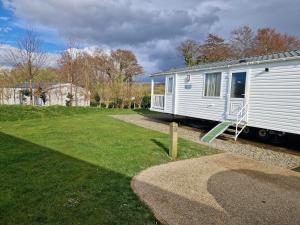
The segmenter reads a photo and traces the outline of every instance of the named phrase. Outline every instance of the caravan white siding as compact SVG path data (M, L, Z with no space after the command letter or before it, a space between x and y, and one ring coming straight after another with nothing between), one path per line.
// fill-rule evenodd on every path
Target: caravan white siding
M67 84L61 84L53 85L45 89L47 97L47 100L45 104L47 106L55 105L59 105L66 106L66 100L67 96L70 91L70 84L66 83ZM9 104L7 105L19 104L30 105L30 100L28 96L22 96L20 93L21 90L28 89L26 88L0 88L0 104ZM90 106L90 93L85 90L84 88L73 85L74 100L73 103L74 106ZM39 97L35 97L35 103L39 103L36 105L44 105Z
M258 67L252 68L249 98L249 116L248 125L255 127L300 134L300 65L299 61L291 61L289 62L284 62L275 64L263 65ZM269 67L269 72L265 72L265 67Z
M220 71L207 71L210 72L222 72L221 87L221 97L204 97L204 90L205 86L204 84L205 76L205 72L195 72L190 74L190 81L186 83L186 77L187 73L178 74L177 79L177 90L176 114L184 116L206 119L210 120L221 121L225 118L226 106L226 96L228 84L228 73Z
M0 104L5 104L10 105L19 104L21 103L20 94L20 90L22 89L16 88L1 88L0 91Z
M45 105L49 106L54 105L60 105L65 106L66 104L67 95L71 92L71 88L70 84L56 84L58 85L53 85L47 92L47 100ZM89 93L87 96L87 92L84 88L73 85L72 90L74 97L72 105L75 106L89 106L90 104L90 98Z
M230 114L232 101L243 101L242 103L248 111L248 115L242 118L248 118L247 126L297 134L300 134L300 52L296 58L286 58L278 59L278 54L270 56L270 60L266 60L265 62L252 60L245 63L216 67L211 67L206 70L202 69L198 71L189 72L185 70L178 70L176 75L173 74L174 78L174 94L165 93L165 107L164 112L170 113L178 115L217 121L231 120L236 121L237 115ZM221 97L204 97L205 81L205 73L222 72L221 87ZM232 74L236 72L246 72L247 74L245 93L245 98L237 97L231 99L230 91ZM166 80L170 76L167 72Z

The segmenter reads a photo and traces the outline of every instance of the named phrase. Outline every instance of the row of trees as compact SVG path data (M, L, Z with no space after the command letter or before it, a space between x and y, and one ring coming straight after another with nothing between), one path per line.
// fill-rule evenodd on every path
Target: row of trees
M128 107L132 104L139 106L141 105L142 97L148 92L148 88L142 85L133 82L133 76L143 73L143 68L139 65L135 56L131 51L123 49L119 49L111 51L108 53L100 49L95 49L92 53L87 53L83 51L79 51L71 41L68 50L63 53L59 61L59 71L63 80L67 80L69 83L78 85L84 87L92 93L96 104L103 105L106 107L112 106L113 107Z
M48 56L42 47L42 42L33 30L28 30L25 34L17 43L17 48L9 51L6 57L13 69L0 71L0 94L3 94L3 87L14 86L19 83L29 82L29 89L30 103L34 105L33 96L33 83L71 83L71 89L69 95L70 100L69 104L73 105L73 97L77 89L72 87L81 86L87 90L85 94L86 98L91 97L95 105L102 105L106 107L128 107L132 105L140 106L142 101L143 96L149 93L149 86L133 83L133 76L143 73L143 69L138 63L136 57L131 51L124 49L113 50L108 52L100 49L96 49L92 52L87 52L80 50L79 45L76 41L70 39L67 41L66 50L63 51L58 61L58 68L53 68L47 67ZM280 33L274 29L268 28L259 29L255 32L248 26L244 26L232 31L230 40L227 41L223 38L214 34L209 34L204 42L200 42L195 40L188 40L180 44L177 49L184 59L186 66L196 65L203 62L210 62L235 58L266 54L276 52L300 49L300 42L299 38L286 34Z
M134 83L132 77L143 73L143 69L138 63L136 57L131 51L124 49L119 49L106 52L100 49L96 49L92 52L88 53L79 49L79 44L73 40L68 40L66 50L63 51L58 61L58 68L53 68L47 67L48 55L42 50L42 42L33 30L28 30L26 34L17 42L17 48L9 51L6 57L9 62L12 66L11 70L2 71L0 81L0 86L5 87L14 86L18 83L29 82L29 87L30 103L34 105L33 96L33 83L43 83L44 88L46 83L71 83L71 89L68 97L70 100L69 104L72 105L72 96L76 95L76 90L75 86L80 86L85 88L86 92L86 98L90 97L94 100L94 104L107 107L128 107L132 105L140 106L144 95L148 94L149 88L143 85Z
M232 31L230 39L226 42L224 38L214 34L209 34L204 42L200 42L195 40L187 40L181 43L177 48L178 52L183 58L187 66L191 66L206 62L211 62L235 58L250 57L248 56L263 55L278 52L300 49L300 39L294 36L279 32L271 28L265 28L259 29L255 32L248 26L243 26Z

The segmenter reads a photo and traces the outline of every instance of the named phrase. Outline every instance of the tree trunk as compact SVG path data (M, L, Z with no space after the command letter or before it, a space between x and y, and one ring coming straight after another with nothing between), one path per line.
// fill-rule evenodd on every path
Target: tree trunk
M71 96L70 101L70 106L72 106L73 100L73 80L71 77L71 81L70 94Z
M29 89L30 93L30 105L34 106L32 105L34 105L33 102L33 90L32 83L32 79L30 79L29 82L29 87L30 91Z

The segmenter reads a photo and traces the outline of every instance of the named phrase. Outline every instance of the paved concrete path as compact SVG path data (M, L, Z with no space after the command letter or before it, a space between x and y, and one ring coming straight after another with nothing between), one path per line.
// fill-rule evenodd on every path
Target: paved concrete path
M300 167L300 156L293 155L286 153L282 152L274 151L265 147L256 146L249 144L227 140L216 139L208 146L221 150L238 154L246 156L252 158L256 160L263 161L269 164L286 168L293 168ZM156 114L147 116L139 115L115 115L112 117L140 126L165 133L169 133L169 128L168 124L161 122L164 121L168 122L170 116L165 114ZM201 144L208 145L208 144L200 141L200 137L205 134L202 134L200 130L195 130L187 129L184 127L179 127L178 132L179 137Z
M223 153L216 155L174 162L150 168L142 172L132 179L132 187L135 192L153 211L155 215L162 223L170 225L220 225L300 225L300 173L269 165L247 158L229 153Z

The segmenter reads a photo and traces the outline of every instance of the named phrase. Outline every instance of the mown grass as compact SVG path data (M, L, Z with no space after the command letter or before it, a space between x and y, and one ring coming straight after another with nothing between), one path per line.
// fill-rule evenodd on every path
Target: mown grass
M6 122L1 118L0 131L0 224L123 224L156 224L154 217L148 208L135 196L130 187L131 178L145 168L170 161L167 154L168 144L168 135L146 129L114 119L109 115L124 113L137 113L131 110L104 110L85 108L66 108L57 107L43 108L21 107L11 106L13 107L0 107L0 115L8 118ZM215 150L180 139L179 144L179 159L217 153Z
M125 114L138 113L145 114L150 113L147 109L138 109L134 110L128 109L127 110L121 109L109 109L103 108L81 107L71 107L57 106L43 107L39 107L20 105L13 105L15 106L7 105L0 105L0 121L11 121L31 119L45 118L63 116L70 116L82 114L102 112L100 113L104 114L108 114L112 113L116 114L120 114L127 113Z

